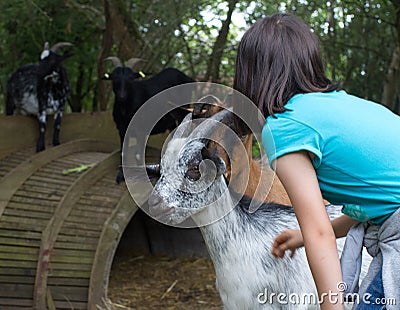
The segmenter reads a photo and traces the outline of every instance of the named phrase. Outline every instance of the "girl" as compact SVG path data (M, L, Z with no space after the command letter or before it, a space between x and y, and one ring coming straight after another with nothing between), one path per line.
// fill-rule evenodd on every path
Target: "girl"
M301 230L287 230L276 237L272 250L275 257L283 257L287 249L293 256L297 247L304 246L321 302L321 309L343 309L343 305L333 296L341 296L342 274L334 238L345 236L351 227L357 223L362 222L377 227L380 250L384 262L365 289L376 297L397 298L400 291L400 283L396 263L400 249L399 239L400 175L400 145L398 136L400 132L400 118L383 106L337 90L337 86L326 77L317 39L304 23L292 15L276 14L257 21L244 35L239 45L236 63L234 87L255 102L266 118L262 136L271 167L275 169L289 196L297 217ZM335 204L344 205L343 215L331 222L327 215L323 199ZM380 240L384 234L382 230L392 237Z

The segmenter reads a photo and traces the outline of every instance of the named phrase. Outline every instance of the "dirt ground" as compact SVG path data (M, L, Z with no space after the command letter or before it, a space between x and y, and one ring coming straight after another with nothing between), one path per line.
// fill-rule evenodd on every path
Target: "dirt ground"
M170 310L203 309L212 310L221 309L222 305L217 291L215 287L215 275L212 263L208 258L176 258L149 256L125 257L120 257L116 256L112 268L109 282L108 297L110 300L110 309L136 309L145 310L149 309L153 310L164 309Z

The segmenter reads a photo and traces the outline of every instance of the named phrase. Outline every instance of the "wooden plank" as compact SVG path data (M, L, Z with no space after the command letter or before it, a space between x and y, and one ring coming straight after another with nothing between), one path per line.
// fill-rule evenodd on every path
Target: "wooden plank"
M0 283L0 297L4 297L11 298L9 297L28 298L32 298L33 286L34 285L24 284L18 284L16 283L12 284Z
M82 197L79 201L79 203L89 205L93 205L93 200ZM110 208L110 203L108 202L100 201L96 201L96 205L97 205L101 207L106 207Z
M34 306L40 309L45 307L46 303L46 295L47 279L49 275L50 262L62 262L93 263L93 257L82 257L82 253L79 257L65 256L61 257L57 255L58 251L52 254L52 249L56 243L56 239L62 227L68 228L71 224L66 221L73 207L80 197L96 180L100 178L112 168L116 166L120 162L119 152L115 151L102 161L95 166L81 174L72 185L56 209L53 217L48 224L44 231L38 260L37 273L34 292ZM78 225L87 227L87 223Z
M25 224L25 225L46 227L46 225L48 222L48 220L40 219L36 219L34 222L30 219L19 216L20 217L15 216L11 216L4 214L1 218L1 222L0 224L8 222L9 223Z
M89 294L88 299L88 309L96 309L97 305L101 306L105 306L103 302L107 296L107 291L109 276L114 255L121 237L126 227L131 219L138 209L136 205L133 201L128 191L127 190L121 198L113 213L106 222L102 231L94 260L90 278Z
M20 188L20 190L31 192L36 192L41 193L50 194L58 196L63 196L64 194L64 192L58 189L52 189L47 187L41 186L37 186L31 185L24 183Z
M56 263L71 264L84 264L91 265L93 262L93 258L74 256L65 256L63 257L56 257L52 258L52 262ZM52 266L51 264L49 268L48 266L48 270L52 270Z
M0 275L0 286L2 282L3 283L14 283L29 284L33 285L35 280L35 277L33 276L27 277L29 276L20 276L12 275L14 276L6 275Z
M71 163L69 160L65 159L63 159L67 157L64 157L57 159L52 162L48 163L47 165L40 168L43 171L47 171L51 173L60 172L62 173L63 170L71 168ZM73 175L64 175L67 177L73 177Z
M65 223L64 222L62 234L61 232L60 235L69 236L89 237L90 238L98 238L99 236L98 230L94 230L94 231L82 229L81 225L73 224L68 225Z
M31 268L13 267L4 268L6 267L0 267L0 275L14 276L33 277L36 275L36 270L35 268ZM3 261L0 261L1 264L2 262ZM2 264L0 265L3 266Z
M77 140L67 143L65 143L34 155L12 170L0 179L0 217L3 212L8 202L15 192L24 182L30 176L41 167L54 160L57 158L81 151L99 151L110 152L114 147L111 148L109 143L91 140Z
M52 214L47 212L36 212L34 209L33 211L29 210L24 210L23 214L22 212L21 214L21 210L17 210L9 208L8 208L4 211L3 216L6 215L18 217L24 217L24 219L30 219L34 221L37 219L49 221L48 220L51 218Z
M64 185L60 185L54 184L51 182L40 182L36 180L28 179L23 183L26 184L36 186L41 186L39 187L47 188L53 190L58 190L64 192L68 189L69 186Z
M86 307L88 307L86 302L80 302L58 301L56 300L54 301L56 309L61 310L65 309L66 310L72 310L70 309L79 310L85 310L89 309Z
M89 279L90 277L90 271L85 271L73 270L69 269L71 270L51 270L51 277L61 278L65 278L84 279Z
M115 206L115 204L113 207L109 206L101 206L90 204L84 204L80 201L75 204L74 211L79 211L99 213L104 213L109 215L113 210Z
M114 199L119 200L121 196L121 192L122 194L124 191L124 189L121 189L116 186L115 187L105 186L99 186L97 183L93 185L89 191L85 194L82 196L91 196L97 193L103 196L107 195L107 197L110 197Z
M103 187L104 188L98 188L98 192L93 191L89 191L85 193L81 196L87 199L88 199L96 201L104 201L117 202L120 198L121 196L116 194L123 191L113 191L107 188Z
M12 222L8 222L0 220L0 229L8 229L16 231L25 231L42 232L43 228L43 227L37 225L33 226L32 223L26 223Z
M57 286L62 285L80 287L88 287L89 285L89 280L88 278L84 279L80 278L61 278L51 277L50 279L49 277L48 284L50 286Z
M36 199L33 197L27 197L16 195L14 195L11 199L10 201L13 202L21 203L26 204L45 206L53 207L57 205L57 202L49 200L43 199ZM1 221L1 217L0 219Z
M4 298L0 297L0 307L2 307L2 309L11 310L15 310L28 309L32 310L33 303L32 299L14 298Z
M91 268L91 264L78 264L74 263L58 262L52 262L51 265L51 278L55 277L55 272L63 273L64 272L75 271L86 272L90 272Z
M58 236L57 241L61 243L61 244L64 242L68 242L80 244L84 243L89 244L97 245L98 240L98 236L96 237L81 236L75 235L65 235L60 233Z
M86 227L91 226L95 226L100 227L100 232L102 226L106 220L108 215L111 214L111 209L109 213L110 214L101 213L97 214L97 216L90 218L90 222L89 224L87 218L82 217L78 215L76 216L71 214L68 218L68 222L71 223L76 223L84 225Z
M63 174L64 169L62 170L54 170L53 169L51 173L45 172L47 171L38 170L33 176L38 179L45 181L51 180L55 180L57 184L65 184L69 186L77 178L79 174L77 173ZM80 166L83 164L81 163L80 163L76 165L71 165L66 169L75 168L76 166Z
M54 213L54 208L52 208L48 206L43 206L36 204L29 204L12 201L10 201L8 205L7 209L11 209L19 211L19 212L23 212L27 210L30 211L34 210L36 212L40 212L50 214Z
M0 260L10 260L8 261L14 260L15 262L22 263L23 261L32 262L36 262L37 260L37 255L35 255L35 256L24 253L12 253L0 252ZM1 246L0 248L1 250Z
M47 290L46 303L47 301L47 309L50 310L56 310L56 309L53 298L52 293L52 292L49 287Z
M95 243L77 242L63 242L58 239L57 242L57 248L62 249L71 249L69 250L75 249L79 249L87 251L95 251L96 247L96 245Z
M74 208L71 213L70 215L70 219L73 217L78 217L82 218L83 217L85 218L98 217L104 221L112 212L113 208L108 208L100 209L98 212L94 207L93 209L81 208ZM118 200L116 200L109 204L116 205ZM101 211L103 212L99 212L99 211Z
M36 191L31 191L20 188L17 192L19 196L30 197L32 197L36 199L44 199L52 201L60 201L62 197L62 195L55 195L54 192L44 193Z
M8 245L0 245L0 255L4 253L19 253L29 255L36 255L38 251L38 248L36 247L28 246Z
M51 290L52 294L54 300L68 300L72 302L75 301L86 302L87 300L88 288L86 287L63 286L50 286L49 284L49 289Z
M4 245L14 245L20 247L39 247L40 245L40 240L34 239L19 238L11 237L4 237L0 236L0 250L3 244Z
M14 231L10 229L0 229L0 236L3 237L21 238L24 239L40 240L41 238L41 232L23 231Z
M85 235L87 230L87 232L93 232L98 236L101 231L102 227L101 227L97 225L93 225L89 222L83 224L81 223L77 223L65 220L63 224L63 228L68 229L75 229L76 231L80 231L79 235Z
M65 178L57 178L57 176L56 175L50 176L46 175L42 175L38 173L36 173L31 176L30 175L30 179L36 181L40 183L50 183L54 185L61 185L69 186L71 185L71 181Z

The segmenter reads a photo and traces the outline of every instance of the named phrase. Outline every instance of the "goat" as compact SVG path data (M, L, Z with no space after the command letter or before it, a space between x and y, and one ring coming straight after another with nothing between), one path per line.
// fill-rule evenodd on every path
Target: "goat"
M11 76L7 82L6 115L19 114L27 115L36 114L39 122L39 135L36 146L36 151L39 152L45 150L45 137L47 113L55 113L54 119L54 131L52 144L56 145L60 144L59 139L60 126L65 104L70 94L70 85L66 71L61 62L72 55L72 53L66 53L62 55L57 54L59 47L72 46L72 44L67 42L61 42L54 44L50 49L48 41L44 45L44 49L41 54L39 63L24 65L18 68Z
M252 215L248 209L250 203L248 198L238 199L229 189L224 176L226 167L224 161L218 156L209 152L207 147L208 139L217 129L217 121L221 122L230 112L225 110L204 121L192 131L190 121L191 113L186 117L169 142L159 165L146 165L146 172L151 177L159 177L148 200L149 214L165 224L174 225L184 224L190 217L199 226L215 268L216 276L216 284L225 309L259 309L265 307L263 299L271 309L319 309L315 285L306 258L304 249L299 249L292 259L287 255L282 259L276 259L270 254L274 238L283 230L289 228L298 228L298 223L291 207L273 203L262 204ZM288 298L294 296L315 296L314 302L292 304ZM329 216L338 216L339 210L334 206L327 206ZM279 293L287 297L285 306L276 299Z
M150 78L143 80L136 80L141 75L133 70L133 66L142 59L132 58L127 61L124 67L121 61L118 57L107 57L105 61L111 61L114 66L113 71L105 76L103 79L112 81L112 85L115 98L113 109L113 118L119 132L121 148L123 144L126 131L132 118L139 108L151 97L164 90L171 87L186 83L194 82L194 80L180 71L174 68L167 68ZM164 115L154 127L151 134L157 134L162 133L168 130L173 131L187 113L177 108L175 111ZM135 135L136 141L136 152L135 156L137 161L141 162L143 158L142 150L144 150L145 138L142 133L136 131ZM115 182L120 183L125 179L120 168Z
M282 184L277 176L273 172L268 165L263 165L263 161L253 158L253 135L249 133L239 135L247 155L247 161L249 164L249 175L244 195L266 202L273 202L287 205L291 205L290 200ZM232 184L233 188L237 190L236 185L245 183L246 182L242 167L232 170L232 167L237 167L241 165L240 161L244 159L240 157L238 150L238 144L229 145L232 149L230 153L234 156L229 157L226 151L222 149L218 143L210 141L207 147L210 153L218 154L224 161L226 165L226 171L225 175L228 180L235 180ZM195 105L192 114L192 118L208 118L228 107L215 96L206 96L198 101ZM256 196L256 190L260 184L269 184L268 180L273 180L268 195L262 197ZM237 126L237 122L232 119L227 124L234 132L238 132Z

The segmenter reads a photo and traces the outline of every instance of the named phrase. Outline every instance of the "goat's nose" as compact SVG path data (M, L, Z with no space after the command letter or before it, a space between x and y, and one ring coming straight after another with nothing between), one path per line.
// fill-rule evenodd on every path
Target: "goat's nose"
M149 198L148 200L148 204L150 208L158 205L162 203L163 200L161 196L157 194L153 193L152 193Z
M148 200L149 212L150 215L156 219L160 221L165 223L169 221L171 216L174 212L175 211L174 207L168 205L163 199L160 195L154 193L152 194L151 194Z

